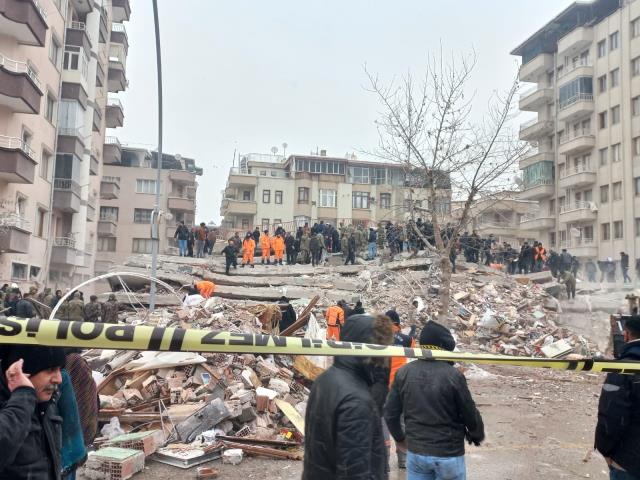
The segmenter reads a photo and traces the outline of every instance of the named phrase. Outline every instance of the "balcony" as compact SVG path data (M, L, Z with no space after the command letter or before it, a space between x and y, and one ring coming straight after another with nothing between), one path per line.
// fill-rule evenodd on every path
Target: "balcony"
M29 253L29 248L31 233L31 225L26 219L15 213L0 213L0 253Z
M538 85L534 85L534 86L524 91L520 94L519 109L523 111L537 111L547 104L553 102L554 95L553 94L553 87L542 87Z
M564 174L560 176L559 183L559 188L563 189L584 187L594 183L597 175L595 169L590 166L581 166L565 170Z
M28 63L11 60L0 53L0 105L8 108L11 112L15 113L38 114L40 111L40 101L43 94L42 86L35 72Z
M555 217L550 214L545 214L541 212L537 212L533 213L528 213L522 216L520 222L520 229L527 230L541 231L546 230L553 229L555 226Z
M561 137L559 147L559 153L563 155L573 155L588 151L595 147L595 136L590 129L579 129Z
M87 55L91 54L92 43L90 39L84 22L72 21L66 30L65 44L71 46L81 47Z
M86 220L89 222L94 222L96 218L96 214L95 203L92 204L88 202L86 206Z
M117 93L126 89L128 83L126 78L124 52L117 52L117 53L109 55L108 76L107 74L108 91L112 93Z
M519 169L523 170L529 166L539 162L545 161L549 161L554 162L554 158L555 154L550 147L544 146L530 149L527 153L526 156L521 159L519 163Z
M223 216L228 214L249 215L255 215L257 212L257 203L254 201L245 201L225 198L222 202L221 208L221 212L224 212Z
M51 257L51 264L58 267L63 267L70 270L76 263L77 252L76 247L76 243L74 239L69 237L55 237L54 239Z
M566 84L579 77L593 77L594 73L594 67L590 62L585 60L586 61L582 61L564 66L558 74L558 81L562 83L562 85Z
M106 126L109 128L113 128L122 127L124 118L123 108L122 104L118 98L109 97L107 101L106 110Z
M537 139L542 136L547 134L553 131L554 125L553 121L547 120L541 120L534 118L520 126L520 132L519 136L521 140L528 141L532 141Z
M97 233L99 237L115 237L117 233L117 224L115 219L105 219L102 215L98 223Z
M78 183L72 179L60 178L55 178L54 183L53 208L63 212L72 213L79 213L81 205L80 192L80 187Z
M575 119L589 115L594 112L594 101L593 94L589 93L580 93L560 103L557 117L559 121L571 121Z
M173 182L177 184L186 185L193 185L195 182L195 172L192 172L184 170L171 170L169 173L169 179Z
M582 26L575 29L563 36L558 42L558 58L562 58L565 56L570 56L579 52L593 43L593 28L591 27Z
M108 136L105 137L105 141L103 149L103 164L117 164L121 163L122 147L117 137Z
M174 196L170 196L168 199L168 209L171 210L186 212L195 212L195 200L187 197L187 196L180 197Z
M125 26L121 23L113 23L110 38L110 42L113 44L119 44L123 46L126 53L128 50L128 38Z
M526 186L519 194L519 199L526 200L537 200L551 196L555 193L554 180L552 179L541 178L536 181Z
M519 72L519 80L525 82L535 82L542 75L548 71L552 71L554 67L553 59L553 55L548 53L541 53L528 62L521 66Z
M99 162L98 158L94 155L93 150L90 156L90 162L89 169L90 175L97 176L99 172Z
M93 11L93 2L86 0L70 0L70 2L73 6L74 9L78 14L83 16Z
M74 155L81 160L84 155L85 146L81 128L76 128L58 127L58 142L57 149L58 153L66 153Z
M257 176L255 175L245 173L241 173L239 169L233 167L230 171L227 183L227 186L250 186L254 187L257 186Z
M102 113L100 107L95 103L93 103L93 120L92 131L96 132L100 132L102 123Z
M512 223L508 222L486 221L480 221L477 225L476 229L480 235L484 236L485 235L493 234L495 236L510 237L514 237L518 235L518 230L517 226Z
M131 10L129 0L112 0L111 4L112 6L112 21L120 23L124 21L128 21L130 18Z
M117 177L103 176L101 180L100 191L100 198L106 200L111 200L119 198L120 186L120 179Z
M598 255L598 248L596 243L593 238L585 238L583 239L579 238L573 240L567 248L570 253L575 256L582 258L596 258Z
M10 183L29 184L33 184L35 176L35 168L37 163L35 159L35 152L24 142L19 138L0 135L0 180Z
M561 206L560 209L559 221L563 223L573 223L592 222L597 219L597 209L593 202L578 201L572 204L566 204Z
M37 0L0 0L0 32L5 35L15 38L21 44L44 47L45 43L47 25L46 21L47 17L45 12L41 7Z

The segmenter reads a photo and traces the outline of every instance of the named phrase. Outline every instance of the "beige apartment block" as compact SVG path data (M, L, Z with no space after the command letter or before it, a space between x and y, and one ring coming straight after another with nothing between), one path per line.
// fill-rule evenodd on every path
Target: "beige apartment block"
M25 287L45 284L48 267L47 260L54 162L56 147L57 112L62 66L62 48L65 31L65 12L60 2L52 0L0 0L0 284L15 282Z
M533 145L530 154L520 162L523 180L520 199L537 201L538 205L521 218L520 229L533 233L550 247L567 249L574 255L602 260L608 257L619 259L619 252L626 251L633 261L640 257L640 1L596 0L592 2L576 2L567 8L525 41L511 53L522 58L519 80L535 84L523 91L520 97L520 110L537 113L536 117L521 126L520 137Z
M118 149L105 158L100 188L100 208L97 223L97 255L95 265L95 274L105 273L134 253L151 253L151 219L155 204L155 196L157 177L157 152L150 152L145 149L118 145ZM195 221L197 184L196 177L202 175L202 169L197 167L193 159L163 153L160 188L160 238L159 253L177 253L174 235L178 223L183 220L187 226L192 227Z
M327 156L324 150L318 155L292 155L286 158L281 156L260 154L248 154L240 156L239 166L230 170L221 205L222 226L229 230L249 230L257 226L263 229L283 224L288 228L322 220L333 225L354 223L371 224L407 219L410 202L423 209L425 218L431 206L428 201L428 190L422 187L416 175L406 175L401 165L361 161L352 156L348 158ZM451 211L451 194L449 178L441 178L436 208L445 214Z

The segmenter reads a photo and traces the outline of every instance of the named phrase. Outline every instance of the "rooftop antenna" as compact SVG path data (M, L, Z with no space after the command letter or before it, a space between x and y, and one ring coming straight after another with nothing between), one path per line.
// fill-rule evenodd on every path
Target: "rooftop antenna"
M276 155L278 151L278 148L276 146L272 146L274 147L271 147L271 151L273 155Z
M283 151L283 155L286 159L286 150L288 146L289 145L285 142L283 143L282 144Z

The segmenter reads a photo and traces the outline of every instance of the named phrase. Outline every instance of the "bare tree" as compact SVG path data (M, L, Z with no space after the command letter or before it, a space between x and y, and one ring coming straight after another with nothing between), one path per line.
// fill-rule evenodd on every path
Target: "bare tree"
M517 76L507 93L502 94L494 93L488 104L486 113L477 121L473 121L473 95L469 95L469 84L477 59L475 52L446 59L441 50L437 55L429 57L425 74L417 81L410 72L400 80L385 84L365 67L370 91L375 94L381 106L380 117L377 121L379 136L379 147L374 153L377 157L403 165L409 186L409 212L415 234L423 240L427 248L439 256L439 265L442 272L438 321L449 325L450 286L452 271L450 256L460 234L469 225L473 204L481 199L485 202L495 198L497 202L511 186L510 177L518 160L527 149L527 145L519 141L509 122L515 113L514 100L518 87ZM433 239L427 239L415 225L415 216L421 212L426 215L433 228ZM428 199L427 209L421 208L414 197L414 188L426 188ZM463 206L452 217L449 199L460 201Z

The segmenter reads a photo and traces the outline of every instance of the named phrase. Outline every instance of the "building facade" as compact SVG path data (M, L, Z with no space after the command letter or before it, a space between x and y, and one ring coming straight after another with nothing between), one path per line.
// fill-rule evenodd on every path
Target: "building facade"
M320 155L292 155L286 158L274 155L254 154L241 155L239 167L231 169L221 204L222 227L231 230L265 229L280 225L302 225L306 222L324 221L333 225L355 222L364 224L403 220L407 219L410 202L423 209L426 215L429 208L428 190L421 185L417 175L406 175L401 165L361 161L355 158L329 157L323 150ZM451 190L449 179L442 176L439 180L437 209L444 213L450 212Z
M521 126L520 138L531 143L533 149L520 163L523 180L521 199L538 201L538 206L522 216L520 229L554 248L566 248L574 255L602 260L608 257L619 258L619 252L626 251L633 259L640 258L640 1L597 0L589 3L575 2L511 52L523 58L519 76L521 81L535 84L521 94L519 107L522 111L537 112L537 117Z
M97 225L97 260L95 264L95 273L100 274L121 263L132 254L141 253L151 253L151 217L154 209L157 178L157 153L144 149L121 146L117 155L110 156L103 167L103 175L100 190L101 201ZM197 167L194 160L176 155L163 154L160 189L160 208L161 212L159 253L177 253L174 235L178 223L183 220L189 228L195 224L196 197L197 187L196 177L202 175L202 169Z

